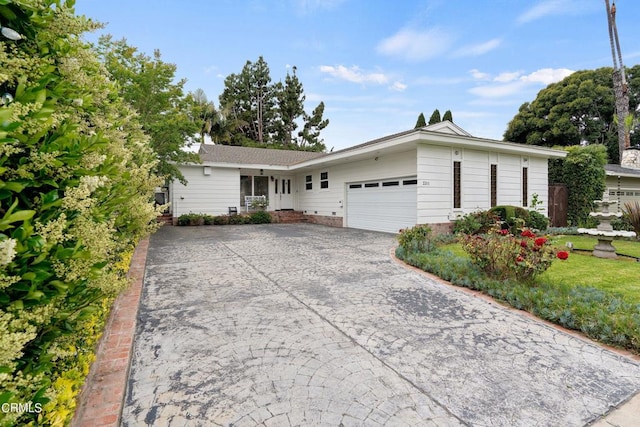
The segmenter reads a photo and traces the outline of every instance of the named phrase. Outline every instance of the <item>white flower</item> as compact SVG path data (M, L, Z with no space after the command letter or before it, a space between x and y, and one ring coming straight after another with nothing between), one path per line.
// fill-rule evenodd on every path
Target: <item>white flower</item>
M0 265L6 265L11 263L16 254L15 248L16 246L16 240L10 238L0 241Z

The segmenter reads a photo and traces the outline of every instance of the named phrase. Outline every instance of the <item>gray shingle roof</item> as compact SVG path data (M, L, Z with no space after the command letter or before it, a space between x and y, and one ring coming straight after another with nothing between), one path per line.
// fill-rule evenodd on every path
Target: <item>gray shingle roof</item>
M258 164L263 165L286 166L292 165L309 160L321 157L327 153L260 148L235 146L204 144L200 146L199 155L203 162L242 164Z
M639 177L640 177L640 170L638 169L623 167L619 165L615 164L609 164L605 165L605 171L610 172L613 174L622 174L635 175Z

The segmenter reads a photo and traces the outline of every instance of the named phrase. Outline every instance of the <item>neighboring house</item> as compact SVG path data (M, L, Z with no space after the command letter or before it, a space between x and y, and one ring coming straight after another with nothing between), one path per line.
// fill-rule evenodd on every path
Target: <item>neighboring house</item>
M429 224L436 230L449 230L452 220L466 213L506 204L528 207L535 193L542 202L542 211L547 214L548 182L548 159L565 157L566 152L547 148L473 137L453 123L446 121L429 126L392 135L331 153L317 153L217 145L203 145L200 150L201 164L187 164L178 166L188 181L187 187L174 181L170 188L171 209L174 217L190 212L217 215L228 213L231 206L245 211L245 196L265 195L268 199L268 210L296 210L304 212L311 221L330 225L391 232L417 224Z
M606 186L609 196L609 200L617 202L617 206L609 208L619 213L626 202L640 202L640 169L633 168L612 164L605 165L606 179Z

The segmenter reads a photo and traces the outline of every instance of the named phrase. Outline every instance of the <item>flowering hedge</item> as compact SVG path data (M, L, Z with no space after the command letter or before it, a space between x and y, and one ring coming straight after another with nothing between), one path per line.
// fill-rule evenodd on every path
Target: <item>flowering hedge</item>
M502 280L510 278L526 281L532 281L534 277L548 269L555 258L564 259L568 258L568 252L557 253L546 237L538 237L531 230L525 229L518 236L511 234L508 230L495 227L484 235L463 235L461 239L462 247L469 255L472 263L480 268L491 277Z
M72 2L49 0L0 1L1 24L20 33L23 38L17 41L0 39L0 89L3 93L0 108L0 405L22 404L21 410L0 411L0 425L65 425L73 414L75 399L93 358L93 349L101 331L112 299L127 284L125 276L129 257L138 239L153 230L156 211L152 203L153 189L162 182L151 173L155 160L133 112L118 99L117 92L94 54L80 39L80 34L97 26L73 13Z

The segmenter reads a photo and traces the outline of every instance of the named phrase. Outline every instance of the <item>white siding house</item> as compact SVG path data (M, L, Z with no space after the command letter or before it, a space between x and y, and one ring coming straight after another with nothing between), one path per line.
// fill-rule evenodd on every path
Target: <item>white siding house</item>
M476 138L449 121L437 124L393 135L332 153L316 153L227 146L202 146L200 154L203 164L178 166L188 180L187 187L173 182L170 191L174 218L188 212L215 214L227 213L231 206L243 211L244 195L263 195L268 197L268 210L295 210L303 212L310 220L331 225L390 232L419 223L431 224L434 228L449 229L452 220L464 214L498 205L528 206L536 193L546 214L548 159L564 157L566 152L547 148Z

